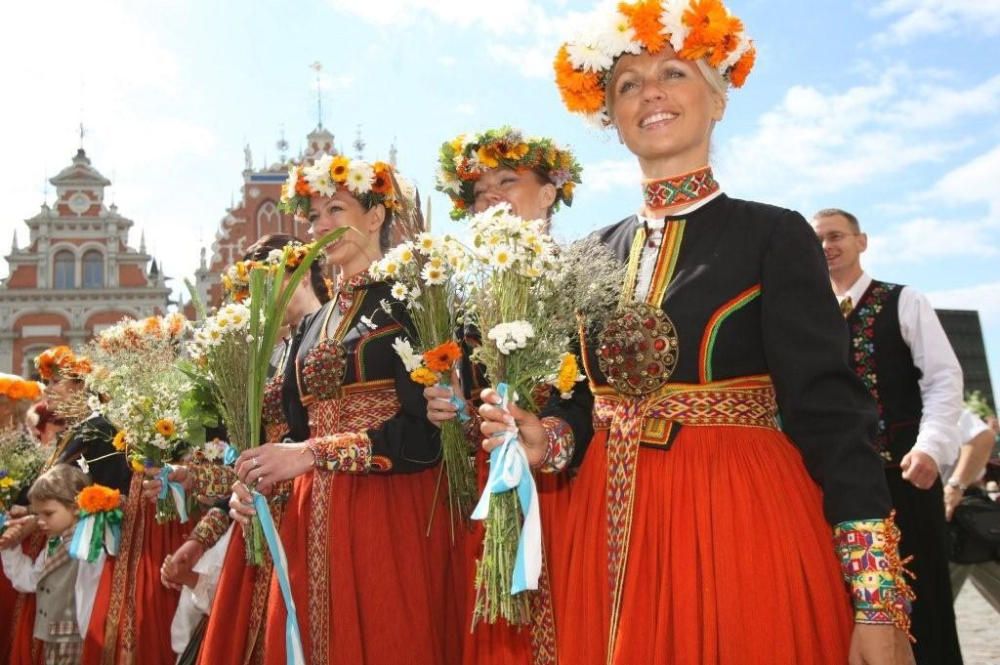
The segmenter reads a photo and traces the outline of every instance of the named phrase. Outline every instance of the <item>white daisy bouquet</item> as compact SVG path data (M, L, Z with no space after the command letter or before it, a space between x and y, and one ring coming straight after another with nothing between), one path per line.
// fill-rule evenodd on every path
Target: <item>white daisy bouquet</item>
M187 499L181 485L165 481L170 463L179 461L190 445L189 435L198 427L188 421L182 409L182 401L192 387L191 381L177 365L191 326L181 314L172 314L166 317L152 317L139 321L127 319L101 332L89 346L88 353L96 368L85 379L91 393L89 407L99 412L119 430L112 442L117 454L126 454L135 469L160 468L163 490L157 502L157 520L162 522L177 518L182 522L188 521ZM81 458L80 465L86 471L91 460Z
M532 396L538 386L558 377L569 342L566 326L558 323L573 318L555 316L559 299L551 276L559 260L555 244L543 231L544 220L527 221L514 215L506 204L473 216L470 227L473 237L471 268L465 274L469 297L469 316L484 338L473 354L473 360L482 364L505 405L512 401L532 411L539 410ZM530 622L529 590L536 589L541 567L541 539L537 495L527 457L514 431L491 454L488 484L472 517L485 520L484 551L477 568L474 622L483 619L492 624L500 617L513 625Z
M439 385L451 387L451 371L463 355L456 338L459 312L463 309L463 299L454 274L465 269L468 261L466 250L451 236L436 237L428 233L421 233L415 241L400 244L369 269L374 279L394 281L391 291L394 301L406 307L422 347L414 351L409 341L400 336L392 345L403 362L413 381L426 386ZM448 477L449 507L464 519L470 514L476 495L476 480L468 442L460 422L453 419L442 424L441 433L444 467ZM459 408L459 420L468 420L461 395L454 395L453 400ZM387 305L390 315L393 303Z

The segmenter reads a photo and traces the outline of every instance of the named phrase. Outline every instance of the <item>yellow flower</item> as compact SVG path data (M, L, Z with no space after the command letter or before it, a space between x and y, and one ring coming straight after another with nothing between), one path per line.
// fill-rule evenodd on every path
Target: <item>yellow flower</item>
M124 450L126 446L126 433L123 431L119 431L115 436L112 442L114 448L119 451Z
M576 382L581 379L579 372L579 368L575 354L569 353L563 353L560 366L554 385L564 399L571 393Z
M155 428L158 433L165 438L172 438L176 433L176 426L172 420L165 418L157 421L155 425Z
M0 488L5 489L12 487L16 482L9 476L4 476L0 481Z
M350 164L350 160L346 157L341 155L334 158L330 166L330 176L333 181L341 184L346 182Z
M144 472L145 468L143 464L140 460L136 459L132 459L130 462L130 466L134 472L140 473Z
M424 367L420 367L410 372L410 378L417 383L426 386L431 386L436 385L439 379L438 374Z
M477 151L477 157L480 164L487 168L498 168L499 164L495 151L489 146L482 146Z

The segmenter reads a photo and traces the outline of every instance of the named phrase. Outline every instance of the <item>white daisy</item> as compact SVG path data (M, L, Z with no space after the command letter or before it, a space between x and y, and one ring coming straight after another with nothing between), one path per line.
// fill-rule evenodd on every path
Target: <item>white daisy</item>
M662 0L663 11L660 17L662 26L661 33L669 38L672 47L677 53L682 49L689 30L683 21L683 15L689 4L688 0Z
M401 283L397 282L393 286L391 290L391 295L397 300L403 301L408 295L408 290L406 286Z
M415 353L409 341L401 337L397 337L392 344L393 348L402 361L407 372L411 372L419 368L422 364L422 360L421 356Z
M458 195L461 191L461 180L459 179L451 173L443 169L439 169L437 175L437 182L439 189L443 192Z
M421 272L421 277L427 285L432 286L444 284L447 280L447 276L444 270L440 267L436 267L429 263L426 264Z
M349 191L356 195L362 195L370 192L374 179L374 170L370 164L359 160L353 160L349 166L346 183Z
M606 56L612 60L625 53L634 54L640 53L642 49L642 44L636 40L636 34L630 23L629 18L620 12L616 11L613 16L610 25L601 30L594 41L594 46L604 52Z

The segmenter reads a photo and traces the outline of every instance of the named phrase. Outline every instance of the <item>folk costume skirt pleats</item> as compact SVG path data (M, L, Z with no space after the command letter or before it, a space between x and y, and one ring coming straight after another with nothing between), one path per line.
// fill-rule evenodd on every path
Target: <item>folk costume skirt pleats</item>
M555 583L560 661L573 664L756 665L844 665L852 629L850 601L833 548L832 530L823 517L821 490L807 473L798 450L777 430L736 426L684 426L668 448L639 447L635 468L631 527L623 551L625 565L617 617L612 610L608 534L608 430L599 431L592 442L576 483L566 524L569 544L554 567L567 573ZM609 648L612 621L616 622L615 638Z
M287 556L289 573L307 662L313 665L347 663L362 665L457 663L461 657L461 641L466 630L462 613L465 598L456 585L452 567L464 553L461 541L452 546L446 505L440 495L434 522L430 522L440 468L433 468L419 473L357 476L314 471L296 479L279 531ZM266 620L265 661L268 665L285 664L285 608L276 580L272 580Z
M143 474L137 472L133 476L125 506L119 557L108 558L98 589L91 621L84 647L83 664L88 665L172 665L176 658L171 648L170 629L179 598L179 592L163 586L160 579L160 569L165 558L184 543L194 523L182 524L176 520L160 524L155 520L156 504L141 497Z

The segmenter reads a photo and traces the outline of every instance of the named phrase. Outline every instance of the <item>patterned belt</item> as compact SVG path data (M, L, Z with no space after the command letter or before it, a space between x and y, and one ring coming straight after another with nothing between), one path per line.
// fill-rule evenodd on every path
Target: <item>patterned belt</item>
M668 448L675 423L687 426L732 426L777 429L777 408L773 386L769 376L764 375L700 384L667 384L651 395L640 398L630 398L602 388L595 389L594 428L609 430L607 449L607 509L608 569L612 608L608 653L614 653L632 519L636 471L640 444Z
M400 407L393 380L384 380L344 386L341 395L334 399L312 401L307 406L311 436L324 436L344 432L358 432L377 428L397 413Z

